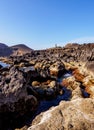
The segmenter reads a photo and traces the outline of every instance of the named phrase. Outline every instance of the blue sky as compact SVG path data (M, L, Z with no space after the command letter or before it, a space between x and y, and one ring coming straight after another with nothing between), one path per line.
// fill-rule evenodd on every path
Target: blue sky
M0 42L5 43L10 46L16 44L25 44L34 49L40 49L52 47L56 44L60 46L64 46L66 43L71 42L81 42L79 43L88 42L94 42L94 0L0 0Z

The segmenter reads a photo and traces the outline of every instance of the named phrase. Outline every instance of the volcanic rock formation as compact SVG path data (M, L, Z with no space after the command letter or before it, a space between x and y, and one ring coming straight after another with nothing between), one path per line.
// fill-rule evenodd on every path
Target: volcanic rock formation
M13 130L11 129L20 130L60 130L94 130L94 43L91 44L68 44L64 47L57 47L44 50L37 50L21 55L12 55L6 59L2 58L0 59L3 61L10 64L9 68L0 66L0 129L4 130L8 129ZM54 100L56 101L57 97L62 97L62 101L56 105L59 106L54 106L46 111L43 110L44 105L41 112L40 113L38 109L42 101L43 102ZM29 120L23 121L23 117L25 120L28 116ZM70 74L70 76L66 77L63 75ZM20 125L17 124L19 118L20 120ZM30 119L29 117L28 115L30 115Z

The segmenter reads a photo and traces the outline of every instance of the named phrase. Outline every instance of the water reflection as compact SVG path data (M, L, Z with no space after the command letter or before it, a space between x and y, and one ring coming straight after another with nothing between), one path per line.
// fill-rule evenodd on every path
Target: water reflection
M3 67L9 67L10 65L1 61L0 60L0 65Z

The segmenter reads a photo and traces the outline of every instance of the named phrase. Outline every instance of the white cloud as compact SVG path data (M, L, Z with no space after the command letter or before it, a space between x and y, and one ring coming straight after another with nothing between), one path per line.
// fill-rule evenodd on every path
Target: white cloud
M65 43L94 43L94 36L90 37L83 37L72 40L71 40Z

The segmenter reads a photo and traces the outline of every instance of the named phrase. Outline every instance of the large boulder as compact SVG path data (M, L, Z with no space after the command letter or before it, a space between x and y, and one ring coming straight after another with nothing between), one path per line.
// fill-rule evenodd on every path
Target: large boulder
M94 110L93 112L94 106L94 100L90 99L86 99L80 98L75 100L64 102L66 101L62 101L59 105L59 106L51 108L51 109L47 111L42 113L35 118L33 122L31 127L28 128L28 130L58 130L56 129L61 130L93 130L94 128Z
M21 72L17 69L14 67L12 67L8 72L3 75L4 74L1 74L0 83L0 129L2 129L4 124L3 120L5 120L7 115L7 120L5 124L7 123L8 119L12 114L12 117L15 117L15 119L21 117L19 116L23 116L26 113L31 111L32 112L36 110L38 103L37 99L33 95L29 95L27 91L27 86L26 81L24 77L22 72ZM12 118L11 119L12 121Z

